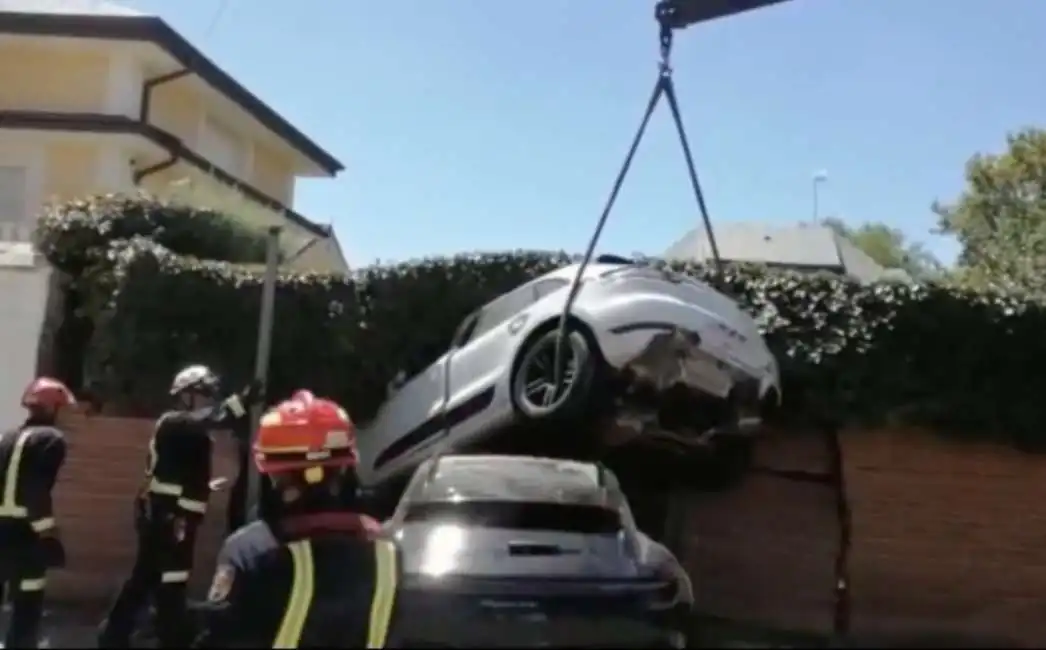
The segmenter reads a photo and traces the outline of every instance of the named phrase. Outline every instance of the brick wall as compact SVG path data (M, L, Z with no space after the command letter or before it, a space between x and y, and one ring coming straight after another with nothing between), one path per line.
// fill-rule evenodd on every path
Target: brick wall
M853 588L854 632L863 635L951 635L1016 642L1035 647L1046 645L1046 621L1043 608L1046 578L1046 459L987 444L960 444L918 432L857 432L843 437L848 489L854 513L854 542L850 567Z
M146 461L147 447L153 425L152 421L106 417L85 417L77 415L69 418L63 424L70 447L66 463L56 488L55 507L68 555L68 569L55 572L50 582L50 600L71 603L94 610L104 606L113 597L132 566L134 554L133 499L142 479ZM212 495L211 506L200 534L196 557L196 570L192 584L195 593L199 595L209 581L215 556L224 532L227 490ZM234 480L236 466L230 438L220 436L215 447L213 474Z
M850 560L851 632L857 639L952 645L967 641L1040 647L1046 644L1042 604L1046 583L1046 459L987 444L961 444L916 431L892 432L860 431L842 435L845 478L853 524ZM834 566L838 535L833 491L827 487L753 474L739 489L723 494L687 495L689 541L683 555L692 574L700 611L707 614L791 630L828 633L832 625ZM794 433L765 438L758 447L758 464L781 469L826 472L827 448L819 438Z
M992 445L962 445L917 432L855 432L842 436L847 489L853 513L853 543L850 565L854 633L862 638L892 638L926 635L1046 644L1041 604L1046 581L1046 460ZM754 474L738 488L726 493L684 495L681 506L688 509L684 559L692 573L699 606L704 613L795 630L827 633L831 628L837 530L833 492L829 487ZM98 608L110 600L133 560L132 497L141 478L152 423L133 419L75 416L66 424L71 451L57 490L57 512L69 552L69 568L55 574L50 598ZM758 464L783 470L828 471L827 449L819 437L792 433L767 437L758 445ZM198 547L194 586L198 595L206 586L223 530L226 492L215 494ZM235 466L229 438L219 437L214 473L235 479Z
M698 610L704 614L739 621L752 621L771 627L828 634L831 629L835 555L838 532L833 491L822 485L788 480L754 473L735 489L720 494L687 494L685 507L689 510L685 534L686 544L681 553L693 580ZM773 469L825 473L829 470L827 448L816 436L770 436L757 446L756 464Z

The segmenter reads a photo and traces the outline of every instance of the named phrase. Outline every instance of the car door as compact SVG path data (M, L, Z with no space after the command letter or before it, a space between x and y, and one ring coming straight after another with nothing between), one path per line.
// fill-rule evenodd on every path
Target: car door
M529 307L538 299L547 293L542 290L548 285L547 280L536 280L520 287L496 299L481 309L475 328L468 333L468 337L459 342L449 365L449 380L451 387L450 409L456 408L493 386L502 373L507 372L519 343L519 337L510 331L508 326L515 316Z

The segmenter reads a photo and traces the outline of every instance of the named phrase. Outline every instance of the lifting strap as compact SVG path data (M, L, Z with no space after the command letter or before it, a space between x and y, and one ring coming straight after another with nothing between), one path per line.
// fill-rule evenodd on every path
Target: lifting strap
M563 367L562 348L565 341L568 316L581 286L585 271L591 260L607 220L619 194L650 120L662 97L666 100L669 106L686 163L690 181L701 215L711 249L716 280L722 280L722 264L708 211L683 123L673 80L670 59L674 29L678 27L673 4L662 1L656 6L655 17L659 24L660 63L657 79L639 127L634 137L576 273L560 318L554 364L555 390L560 390Z

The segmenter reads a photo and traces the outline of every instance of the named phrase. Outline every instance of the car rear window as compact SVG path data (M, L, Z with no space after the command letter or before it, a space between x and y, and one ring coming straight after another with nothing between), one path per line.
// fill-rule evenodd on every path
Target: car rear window
M410 523L422 523L456 524L470 527L499 528L522 530L541 530L589 534L613 534L621 530L622 524L619 514L614 510L603 507L564 503L512 502L508 501L435 501L410 504L405 514L405 522Z

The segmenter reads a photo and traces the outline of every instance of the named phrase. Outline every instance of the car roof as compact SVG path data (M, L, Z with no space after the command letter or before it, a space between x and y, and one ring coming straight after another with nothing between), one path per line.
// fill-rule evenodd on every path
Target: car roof
M592 463L559 459L525 456L485 455L452 455L439 458L437 468L409 499L414 502L425 501L499 500L602 505L606 497L605 486L600 476L605 470Z
M592 263L586 266L584 274L584 279L588 279L598 277L604 273L626 266L622 264ZM560 277L572 280L576 276L579 264L575 263L555 270L539 278L543 279Z

